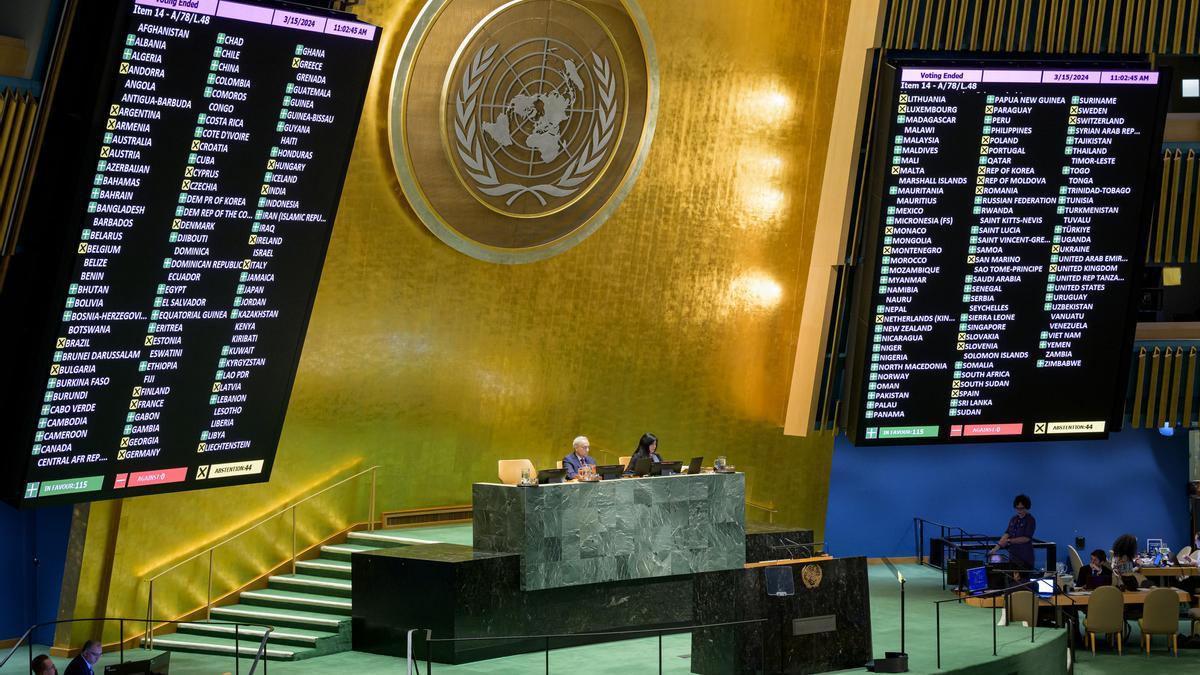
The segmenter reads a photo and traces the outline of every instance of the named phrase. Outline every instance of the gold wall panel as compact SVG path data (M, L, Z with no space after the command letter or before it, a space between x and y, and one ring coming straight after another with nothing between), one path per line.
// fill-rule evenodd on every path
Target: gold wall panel
M847 4L836 0L699 0L642 0L661 63L660 111L654 144L641 178L611 220L582 244L550 260L517 266L482 263L446 247L422 226L401 195L387 150L388 93L394 61L419 2L373 0L358 7L362 18L385 29L271 481L264 484L124 500L107 610L110 615L144 615L147 590L141 579L357 467L380 464L378 509L389 510L470 502L471 482L495 480L497 459L526 457L547 468L566 453L575 434L588 434L601 464L631 453L643 431L659 434L661 452L675 458L724 455L747 475L749 499L778 508L775 520L813 528L822 540L833 437L784 437L782 428L827 142L847 19ZM288 555L290 531L281 525L273 539L255 536L218 561L220 589L236 588ZM301 515L303 546L350 520L363 520L366 492L363 485L355 493ZM156 588L156 615L168 618L204 603L206 574L194 573L185 582Z

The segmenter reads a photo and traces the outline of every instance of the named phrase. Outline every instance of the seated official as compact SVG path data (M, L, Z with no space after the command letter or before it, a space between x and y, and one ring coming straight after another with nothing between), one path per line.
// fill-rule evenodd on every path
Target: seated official
M652 462L662 462L661 457L656 453L657 443L657 439L655 435L651 433L645 433L641 438L637 448L631 457L630 461L624 471L624 475L633 475L639 460L649 457Z
M57 668L49 656L44 653L35 657L31 663L31 672L35 675L58 675Z
M589 456L590 448L590 444L589 439L585 436L578 436L573 441L573 450L562 460L563 468L566 469L566 479L575 479L578 473L583 466L588 465L595 467L596 463L594 459Z
M1096 549L1091 554L1090 564L1081 568L1076 578L1075 583L1077 587L1093 590L1100 587L1113 584L1112 570L1107 561L1107 555L1102 549Z
M1112 562L1112 569L1118 585L1127 591L1133 591L1143 586L1149 586L1148 581L1139 573L1135 562L1138 551L1138 539L1131 534L1123 534L1116 539L1112 546L1113 557Z

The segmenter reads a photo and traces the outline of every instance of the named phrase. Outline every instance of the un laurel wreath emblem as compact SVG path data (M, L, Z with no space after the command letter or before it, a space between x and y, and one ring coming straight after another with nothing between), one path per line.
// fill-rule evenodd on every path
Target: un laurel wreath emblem
M450 246L475 258L502 263L528 262L552 256L575 245L602 224L630 190L649 149L657 107L657 67L645 20L633 0L431 0L414 22L397 63L392 93L391 140L394 167L406 198L426 227Z

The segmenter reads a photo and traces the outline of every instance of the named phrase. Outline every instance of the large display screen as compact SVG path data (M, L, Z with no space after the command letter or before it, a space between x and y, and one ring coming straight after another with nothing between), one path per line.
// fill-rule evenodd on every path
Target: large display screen
M15 451L29 459L19 498L23 504L93 500L268 480L377 48L378 29L348 16L271 2L210 0L123 0L119 8L105 68L92 138L84 148L90 168L82 186L63 185L63 199L79 194L68 228L66 273L49 309L54 316L31 357L42 376L15 406L24 442Z
M1165 74L1135 63L924 61L898 59L886 65L878 107L882 111L873 144L872 197L862 219L863 237L847 376L849 437L858 445L1101 438L1120 425L1134 323L1134 292L1144 248L1165 107Z

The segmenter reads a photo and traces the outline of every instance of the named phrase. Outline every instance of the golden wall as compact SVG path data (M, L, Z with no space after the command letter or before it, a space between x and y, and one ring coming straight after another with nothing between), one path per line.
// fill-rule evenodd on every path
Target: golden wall
M660 60L661 90L657 133L642 176L615 215L584 243L550 260L515 267L483 263L457 253L424 230L400 193L388 152L388 95L395 58L419 2L371 0L360 5L361 16L385 30L270 484L131 499L94 507L79 586L78 610L106 595L108 615L145 615L146 576L352 469L380 464L379 508L394 509L470 502L470 483L495 479L497 458L527 457L543 468L564 456L576 434L588 434L600 464L631 453L643 431L657 433L661 452L672 458L724 455L746 474L750 501L777 507L779 520L823 531L832 436L784 437L782 427L849 4L838 0L642 0ZM291 550L288 521L270 531L246 537L216 559L215 596L264 571ZM174 616L205 602L207 559L186 565L186 580L156 588L156 616ZM302 543L315 541L354 518L327 503L301 515Z

